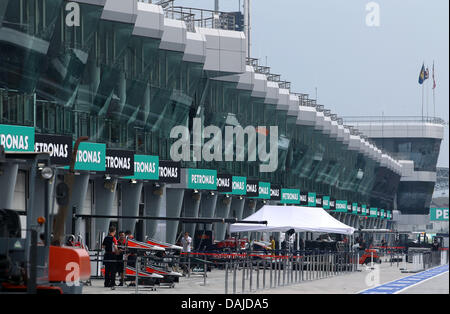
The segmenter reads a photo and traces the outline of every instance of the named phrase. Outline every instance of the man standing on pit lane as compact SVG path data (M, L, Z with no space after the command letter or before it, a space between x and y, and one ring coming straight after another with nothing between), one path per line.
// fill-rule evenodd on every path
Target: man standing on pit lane
M109 229L109 234L103 239L102 247L105 251L104 258L105 274L105 278L104 287L110 287L113 291L115 288L115 276L116 270L117 256L116 252L118 252L117 244L117 240L115 237L116 229L113 225Z
M191 248L192 238L190 237L188 232L185 232L184 236L181 241L182 242L183 252L185 253L189 253L191 252Z
M192 238L190 237L188 232L185 232L184 237L182 237L181 242L183 250L183 253L185 253L185 257L183 259L184 264L183 271L184 274L189 273L188 264L188 260L190 257Z

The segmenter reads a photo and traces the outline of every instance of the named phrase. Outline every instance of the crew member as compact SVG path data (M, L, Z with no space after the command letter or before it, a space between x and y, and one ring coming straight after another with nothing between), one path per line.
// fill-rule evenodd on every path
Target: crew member
M132 231L127 230L126 232L125 230L125 234L126 238L130 239L134 239L134 237L131 232Z
M113 291L115 288L115 277L116 269L115 265L117 261L116 252L118 252L117 244L117 240L115 237L116 229L113 225L109 229L109 234L105 238L102 243L102 247L105 251L104 258L105 274L105 278L104 287L110 287Z
M185 232L184 237L182 237L181 242L183 250L183 253L187 253L183 259L184 265L183 269L183 273L187 273L189 272L188 265L188 258L190 258L190 257L192 238L190 237L188 232Z
M191 251L191 248L192 238L190 237L188 232L185 232L184 236L181 240L183 249L183 252L188 253L192 252Z
M117 260L117 266L116 270L119 276L120 280L119 286L123 286L124 278L124 249L123 249L126 245L126 237L124 232L120 230L119 234L118 245L121 247L118 249Z
M275 245L275 241L273 237L274 236L270 236L270 246L272 250L275 250L276 246L275 248L276 243Z

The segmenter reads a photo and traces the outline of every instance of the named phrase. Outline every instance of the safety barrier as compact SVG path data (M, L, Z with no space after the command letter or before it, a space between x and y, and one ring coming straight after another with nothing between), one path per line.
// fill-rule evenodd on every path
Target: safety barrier
M259 251L222 252L198 252L182 253L174 266L184 273L184 277L199 276L204 279L203 286L207 284L207 273L213 268L224 270L224 294L239 294L251 293L263 290L292 285L310 281L333 277L354 272L361 271L361 264L364 254L366 259L365 263L373 268L375 263L382 261L374 258L382 256L392 266L396 266L403 272L416 272L425 270L439 265L448 264L449 255L447 250L406 254L404 250L391 248L383 254L375 250L347 252L307 251L301 251L287 252L282 250L265 252ZM139 279L136 274L135 283L135 293L139 293ZM146 257L138 257L136 261L137 269Z
M447 250L441 250L437 251L417 252L408 252L408 255L404 254L402 271L407 273L412 272L412 273L417 272L423 271L437 266L444 265L449 263L449 258Z
M225 273L224 284L225 294L250 293L262 290L291 285L307 281L317 280L357 271L359 264L359 254L356 252L343 252L299 251L287 253L282 251L274 251L273 254L258 252L232 253L194 253L186 254L188 261L193 257L204 256L204 260L224 269ZM208 267L205 263L204 270Z

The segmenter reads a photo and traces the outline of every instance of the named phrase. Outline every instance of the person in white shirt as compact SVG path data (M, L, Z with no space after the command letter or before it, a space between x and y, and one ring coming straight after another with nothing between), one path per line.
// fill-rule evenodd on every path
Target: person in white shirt
M191 251L191 248L192 238L190 237L188 232L185 232L184 236L181 240L183 249L183 252L188 253L192 252Z
M188 268L189 263L188 261L190 257L189 254L191 252L191 248L192 238L190 237L188 232L185 232L184 237L183 236L181 240L182 246L182 251L183 253L187 253L182 259L183 276L189 273L189 266Z

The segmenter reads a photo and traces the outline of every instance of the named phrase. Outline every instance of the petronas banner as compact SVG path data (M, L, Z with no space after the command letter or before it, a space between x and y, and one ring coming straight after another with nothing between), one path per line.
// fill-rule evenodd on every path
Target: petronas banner
M188 169L188 189L209 190L217 190L217 170L197 169Z
M281 203L286 204L300 204L300 190L296 189L282 189L281 192Z
M5 152L34 152L35 133L35 129L33 127L29 127L10 125L4 125L0 124L0 146L4 146Z
M315 207L316 205L316 193L312 192L308 193L308 200L307 200L309 208L310 207Z

